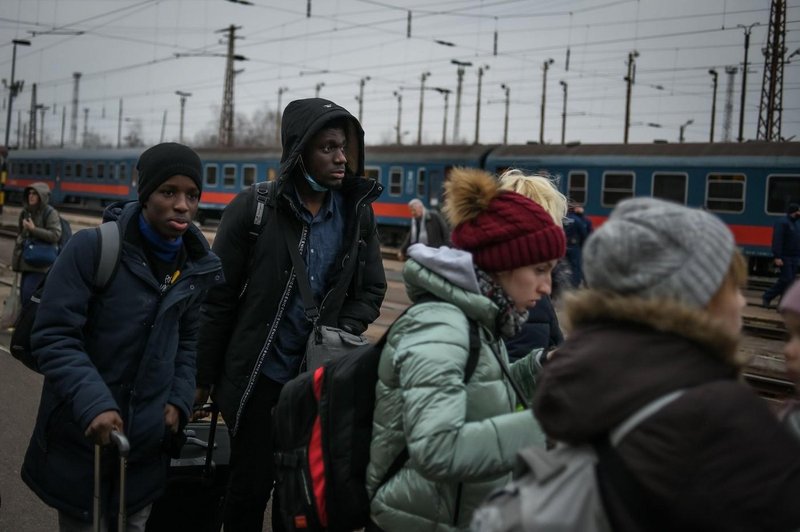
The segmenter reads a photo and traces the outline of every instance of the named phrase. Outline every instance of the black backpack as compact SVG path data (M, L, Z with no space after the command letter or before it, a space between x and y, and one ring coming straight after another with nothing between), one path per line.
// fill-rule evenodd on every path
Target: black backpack
M47 278L47 273L28 301L24 301L22 308L14 326L14 330L11 337L9 350L13 356L31 370L39 372L38 363L32 355L30 339L45 283ZM95 229L98 233L98 240L100 248L100 253L93 280L93 289L95 293L100 293L108 286L118 266L121 248L119 228L117 222L105 222Z
M287 530L310 530L349 531L365 527L369 521L370 503L366 488L366 470L369 462L376 384L378 380L378 363L389 334L390 328L376 344L365 346L346 356L332 360L313 372L303 373L286 384L273 411L273 429L275 449L277 498L280 502L281 517ZM477 365L481 346L478 325L470 319L469 355L464 378L465 384L469 381ZM381 486L401 469L408 459L407 447L398 455L381 481Z

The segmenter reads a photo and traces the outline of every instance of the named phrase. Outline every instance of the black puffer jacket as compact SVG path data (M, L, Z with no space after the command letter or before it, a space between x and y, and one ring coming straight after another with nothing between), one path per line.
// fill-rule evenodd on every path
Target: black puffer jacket
M290 257L278 219L278 213L297 241L307 236L307 229L299 217L296 197L287 193L285 185L292 176L305 145L330 119L347 118L347 173L342 188L345 213L345 233L336 269L331 276L331 284L321 305L319 324L342 326L361 332L378 317L386 286L372 204L383 188L375 180L362 178L364 161L363 131L355 118L340 106L321 98L291 102L285 109L282 134L284 146L280 175L276 193L268 199L263 230L254 244L250 238L257 202L252 188L242 191L225 209L213 248L222 261L226 284L211 291L202 310L198 355L198 385L214 385L213 396L229 425L236 432L240 415L252 391L293 291L297 290Z

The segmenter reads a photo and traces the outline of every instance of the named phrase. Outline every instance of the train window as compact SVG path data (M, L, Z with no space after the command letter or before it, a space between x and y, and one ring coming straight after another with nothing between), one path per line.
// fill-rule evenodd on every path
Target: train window
M85 177L89 178L93 178L94 176L94 172L95 168L94 167L94 163L88 162L90 163L86 163L85 170Z
M709 174L707 178L706 201L706 206L708 210L718 212L742 212L744 209L744 198L745 182L746 176L743 174L723 174Z
M235 165L223 165L223 187L234 187L236 184L237 173L237 169Z
M403 176L403 171L401 167L390 167L389 186L389 194L392 196L401 196L403 188L402 186Z
M127 164L125 163L120 163L118 167L118 179L123 180L127 180Z
M625 199L633 197L634 193L634 186L635 174L626 172L608 172L603 174L602 201L602 205L606 207L611 207Z
M45 163L44 166L44 173L46 176L50 176L51 172L51 170L50 163Z
M98 163L97 166L97 178L102 180L105 176L105 163Z
M365 177L376 180L379 183L381 183L380 175L381 173L379 167L365 167Z
M39 177L42 173L42 164L40 163L35 163L35 176Z
M83 177L83 165L80 163L75 163L75 177Z
M568 177L567 194L569 200L583 205L586 201L587 177L587 173L583 171L575 171L569 173Z
M33 164L30 162L28 162L26 166L27 171L27 175L31 176L32 174L33 176Z
M654 173L652 185L652 197L673 201L681 204L686 205L687 201L687 188L688 176L684 173Z
M768 214L785 214L788 207L789 203L796 203L800 202L800 175L769 175L767 178L767 187L766 210Z
M73 163L68 162L63 164L63 173L65 178L71 178L73 174Z
M12 163L11 166L11 172L13 176L17 176L19 173L20 172L19 167L20 165L17 163Z
M427 181L427 172L425 168L420 168L417 172L417 197L422 198L426 197Z
M205 174L204 181L205 185L213 187L217 186L217 181L218 169L217 165L209 164L205 166Z
M255 183L256 179L256 167L253 165L243 165L243 187L248 187Z

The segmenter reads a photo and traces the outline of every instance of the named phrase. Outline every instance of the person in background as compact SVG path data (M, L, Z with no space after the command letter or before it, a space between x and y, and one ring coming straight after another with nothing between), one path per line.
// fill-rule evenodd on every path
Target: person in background
M566 255L570 268L570 281L574 289L580 287L583 282L582 259L582 248L592 229L591 225L591 221L584 217L583 212L583 207L576 204L571 204L566 218L564 222L564 228L567 238L567 250Z
M746 282L747 268L728 227L714 214L653 198L640 198L621 201L604 224L588 240L584 248L587 289L573 292L565 298L565 319L569 325L567 339L550 358L538 381L533 411L550 439L576 445L598 442L634 412L666 394L682 390L682 394L634 428L615 448L638 485L635 491L658 512L659 530L704 530L713 531L792 530L800 528L800 444L779 424L766 403L739 377L748 357L738 349L745 300L740 287ZM628 504L614 484L603 481L604 503L615 531L643 530L635 515L639 504Z
M98 294L93 284L101 248L97 230L78 231L67 244L47 277L31 336L32 350L44 379L38 415L22 469L22 479L47 504L57 509L60 532L92 531L94 444L108 445L112 430L125 433L130 443L126 489L127 531L144 531L153 501L164 491L169 458L165 446L191 416L195 385L195 356L200 304L210 286L223 282L221 266L200 230L191 222L200 202L202 165L195 151L176 143L162 143L142 152L137 164L139 175L138 202L116 203L107 207L104 218L117 224L122 245L117 269L106 288ZM114 522L118 504L118 467L115 453L103 453L101 472L107 492L100 520ZM112 525L103 522L103 531Z
M406 254L409 246L418 243L436 248L450 244L450 230L447 224L441 215L437 212L426 209L424 205L420 199L414 198L408 204L411 214L411 226L409 232L398 253L399 260L405 260Z
M536 349L542 348L545 354L563 342L563 336L551 295L555 297L558 293L561 280L555 270L552 276L552 294L543 295L534 306L528 309L528 317L517 336L504 340L510 361L514 362ZM511 190L529 198L541 206L553 219L554 223L560 227L567 211L567 201L548 177L539 175L526 175L520 170L513 169L505 172L499 178L500 189Z
M775 265L780 269L779 277L773 285L762 295L762 304L764 308L771 308L771 301L777 297L781 297L786 290L794 281L797 275L800 262L800 225L797 220L800 216L800 205L791 202L788 207L786 216L775 223L773 231L772 250Z
M19 218L19 230L12 256L12 269L17 272L21 272L20 297L23 304L28 301L52 265L40 266L34 266L26 263L23 257L23 247L26 240L33 239L56 245L61 237L61 228L58 210L49 206L50 190L47 184L42 182L35 182L24 189L23 198L23 206Z
M783 349L787 375L795 384L796 390L800 392L800 282L795 282L786 292L781 301L779 308L785 323L789 338ZM796 398L788 401L782 409L779 417L794 436L800 440L800 401Z
M252 187L244 190L226 207L212 248L221 259L227 283L211 291L203 307L198 355L197 404L203 403L210 393L218 404L231 433L230 480L223 523L226 532L260 532L276 475L272 448L271 409L276 405L283 385L300 373L313 323L307 317L285 236L298 248L306 265L309 284L319 309L318 324L337 327L358 336L377 318L387 288L372 205L383 189L374 179L364 179L364 133L357 119L341 106L325 99L313 98L292 101L284 111L282 125L283 152L279 179L265 205L263 228L257 238L251 238L257 202ZM272 530L283 530L279 499L272 499Z
M537 367L532 353L509 367L503 339L516 335L527 318L527 309L551 292L551 271L566 249L563 231L542 207L521 194L499 189L496 178L480 169L454 169L447 183L444 212L453 227L451 247L433 248L419 244L412 245L402 273L411 301L420 301L393 324L380 358L369 466L367 472L367 489L371 499L372 530L399 532L419 530L455 530L467 527L476 506L494 489L509 481L517 450L529 445L545 445L544 437L530 412L517 411L517 398L501 364L528 395L533 391ZM479 358L470 379L464 383L470 343L470 320L476 321L480 342ZM410 456L397 473L380 483L405 448Z

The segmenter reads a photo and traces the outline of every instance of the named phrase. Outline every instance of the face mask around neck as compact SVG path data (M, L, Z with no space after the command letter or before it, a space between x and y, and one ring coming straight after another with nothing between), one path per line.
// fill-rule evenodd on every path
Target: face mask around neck
M323 186L316 182L312 176L306 172L303 173L304 177L308 184L309 184L313 191L318 192L324 192L328 191L328 188Z

